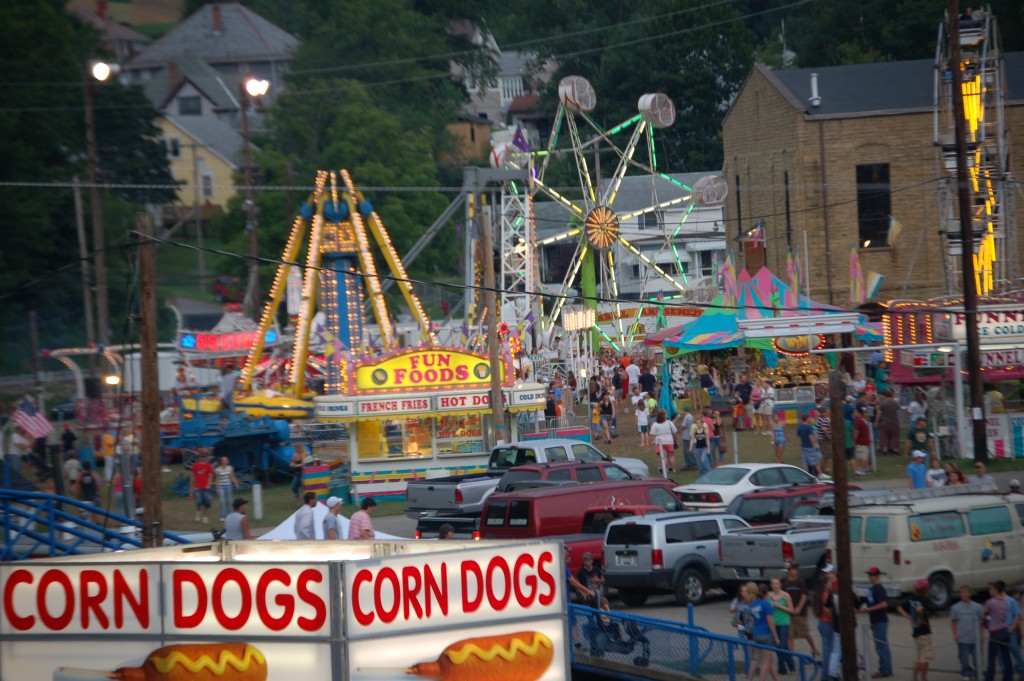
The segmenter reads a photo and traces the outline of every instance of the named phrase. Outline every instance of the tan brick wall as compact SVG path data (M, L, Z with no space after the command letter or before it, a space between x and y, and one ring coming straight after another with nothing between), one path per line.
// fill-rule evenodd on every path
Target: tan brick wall
M808 234L812 298L844 306L849 304L849 265L851 248L859 238L855 167L860 163L890 163L891 211L905 228L893 248L860 249L861 263L864 273L873 270L887 277L877 300L900 298L921 299L945 294L946 276L942 241L938 233L941 214L937 179L942 174L933 141L933 115L925 113L822 120L806 119L755 69L723 124L724 174L733 193L727 201L726 215L730 239L738 234L740 209L744 230L763 219L767 231L767 265L784 279L787 244L784 174L789 171L789 233L794 250L803 250L803 232ZM1012 142L1011 160L1015 177L1024 177L1024 106L1007 107L1008 128L1021 131ZM822 135L824 139L824 182L827 186L829 248L825 238L826 217L822 170ZM1018 201L1020 212L1024 210L1024 201Z

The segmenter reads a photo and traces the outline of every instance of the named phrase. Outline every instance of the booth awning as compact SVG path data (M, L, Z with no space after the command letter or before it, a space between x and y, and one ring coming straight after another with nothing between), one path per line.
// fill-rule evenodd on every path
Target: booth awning
M648 335L644 340L644 344L650 346L662 344L666 340L677 336L689 325L698 318L694 317L689 319L681 324L666 328Z
M689 251L695 252L702 251L726 250L727 246L725 239L719 240L695 240L685 242L685 248Z

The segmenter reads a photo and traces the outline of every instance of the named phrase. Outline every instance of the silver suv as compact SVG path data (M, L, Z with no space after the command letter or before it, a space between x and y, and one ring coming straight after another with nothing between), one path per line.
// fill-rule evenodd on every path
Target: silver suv
M701 603L708 589L717 585L719 560L718 539L723 532L749 527L748 523L736 515L724 513L677 512L649 516L622 518L609 524L604 541L605 570L607 585L617 589L621 600L628 606L642 606L652 592L672 592L680 605Z

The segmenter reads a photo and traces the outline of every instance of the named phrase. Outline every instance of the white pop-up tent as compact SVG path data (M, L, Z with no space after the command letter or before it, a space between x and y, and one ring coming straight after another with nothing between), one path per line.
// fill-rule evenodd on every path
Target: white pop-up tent
M295 516L298 512L298 508L296 511L275 528L257 538L261 540L292 540L296 539L294 528ZM323 530L322 525L325 515L329 512L325 504L318 503L313 507L314 517L314 530L316 539L323 539ZM339 513L337 521L341 538L347 538L350 520ZM375 539L382 540L405 539L400 537L375 531Z

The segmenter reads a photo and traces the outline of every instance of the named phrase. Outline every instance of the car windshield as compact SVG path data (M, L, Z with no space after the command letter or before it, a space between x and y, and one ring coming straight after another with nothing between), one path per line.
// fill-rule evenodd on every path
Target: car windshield
M750 472L746 469L721 467L710 471L699 477L694 484L723 485L732 485L737 483L745 477Z

